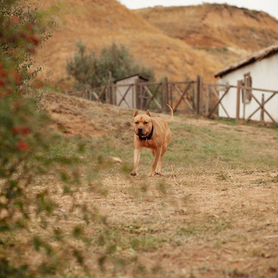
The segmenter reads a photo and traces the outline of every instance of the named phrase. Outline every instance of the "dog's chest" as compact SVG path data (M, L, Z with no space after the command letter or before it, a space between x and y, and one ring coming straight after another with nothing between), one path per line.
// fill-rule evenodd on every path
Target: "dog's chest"
M140 141L142 147L151 148L156 148L156 144L155 144L154 140L150 139L152 140L144 140Z

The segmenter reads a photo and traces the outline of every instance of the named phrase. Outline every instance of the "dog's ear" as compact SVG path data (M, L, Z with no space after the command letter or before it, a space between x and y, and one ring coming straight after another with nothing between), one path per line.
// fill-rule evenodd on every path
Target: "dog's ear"
M146 113L148 116L152 116L151 115L149 111L148 109L146 112Z
M138 115L138 111L136 111L138 110L134 111L133 117L136 117Z

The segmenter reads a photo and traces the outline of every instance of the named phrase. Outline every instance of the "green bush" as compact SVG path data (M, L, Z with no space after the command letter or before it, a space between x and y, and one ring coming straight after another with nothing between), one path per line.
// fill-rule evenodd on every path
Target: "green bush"
M67 73L76 80L76 86L78 89L82 89L89 86L89 87L93 88L108 84L118 79L134 74L139 74L151 80L154 80L154 76L153 71L137 64L129 53L129 52L125 46L113 44L109 47L103 49L98 57L95 52L87 53L86 48L81 42L78 46L77 52L71 61L67 65Z

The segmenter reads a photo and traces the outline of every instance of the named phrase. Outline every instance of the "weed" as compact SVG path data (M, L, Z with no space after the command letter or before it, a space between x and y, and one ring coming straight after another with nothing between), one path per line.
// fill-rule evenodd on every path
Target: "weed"
M150 252L158 249L162 245L163 241L162 239L152 236L140 236L131 240L131 247L136 251Z

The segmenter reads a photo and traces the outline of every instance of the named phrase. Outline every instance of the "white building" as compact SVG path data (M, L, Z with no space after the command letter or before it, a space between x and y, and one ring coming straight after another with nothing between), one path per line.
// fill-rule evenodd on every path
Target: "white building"
M149 80L138 74L135 74L115 81L116 88L116 92L115 96L116 96L115 104L121 107L128 108L137 108L138 96L137 87L136 85L141 82L146 82Z
M215 76L218 80L219 84L232 85L236 86L238 85L255 88L253 89L246 89L242 88L239 90L235 87L231 87L221 102L226 110L226 112L220 104L218 112L219 117L228 117L227 112L230 118L235 118L257 120L255 121L263 120L270 123L273 120L268 116L270 115L278 124L278 93L274 94L268 90L278 91L278 45L275 45L262 50L256 53L250 57L217 73ZM263 110L258 103L264 103L265 110L269 113L269 115ZM221 90L219 97L223 96L224 92ZM265 90L255 90L256 88L263 89Z

